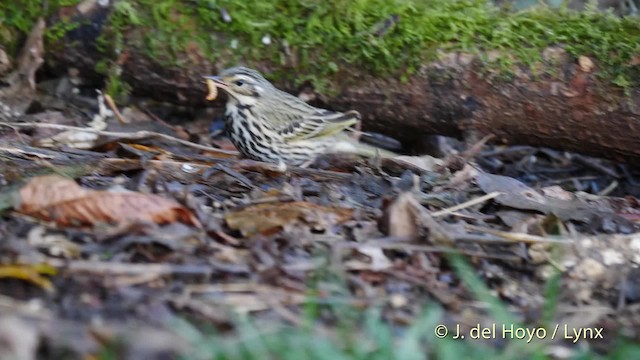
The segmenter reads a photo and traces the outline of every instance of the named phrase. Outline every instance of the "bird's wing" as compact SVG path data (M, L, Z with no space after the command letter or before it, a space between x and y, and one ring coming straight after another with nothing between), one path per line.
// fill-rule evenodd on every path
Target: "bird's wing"
M312 113L307 113L287 114L288 120L284 126L277 130L286 142L303 140L326 136L331 136L341 132L358 122L360 118L359 112L351 111L345 113L333 112L327 110L315 109L316 111Z

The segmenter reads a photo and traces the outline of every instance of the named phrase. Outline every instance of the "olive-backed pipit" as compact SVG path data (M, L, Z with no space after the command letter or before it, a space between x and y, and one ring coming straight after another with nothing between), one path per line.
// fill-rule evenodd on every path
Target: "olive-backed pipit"
M256 160L273 163L299 165L314 159L318 155L330 153L352 153L364 156L393 156L393 153L360 143L343 132L360 120L359 112L351 111L343 113L317 108L307 104L295 96L277 89L257 71L243 67L233 67L223 71L217 76L205 76L210 92L207 99L211 100L215 99L218 88L229 94L225 113L226 129L231 141L244 156Z

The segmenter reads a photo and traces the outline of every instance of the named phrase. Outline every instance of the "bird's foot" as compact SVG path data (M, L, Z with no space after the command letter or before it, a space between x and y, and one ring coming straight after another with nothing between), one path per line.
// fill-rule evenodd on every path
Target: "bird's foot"
M308 160L303 163L298 167L302 168L307 168L312 164L314 163L316 159L314 158L309 160Z
M354 140L359 141L362 133L361 129L362 127L362 120L358 120L355 124L354 126L354 130L355 130L351 135Z

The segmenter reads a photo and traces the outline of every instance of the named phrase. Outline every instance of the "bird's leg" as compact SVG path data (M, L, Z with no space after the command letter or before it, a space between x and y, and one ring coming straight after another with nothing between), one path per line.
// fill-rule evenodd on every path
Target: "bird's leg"
M301 168L307 168L312 164L315 162L316 158L315 157L311 159L306 161L299 166Z
M355 130L351 135L354 140L359 141L360 137L362 133L361 131L362 125L362 120L359 119L354 125L354 130Z
M376 170L378 174L383 175L381 176L389 177L390 175L385 172L382 168L382 157L379 152L377 150L375 156L369 158L368 162L372 169Z

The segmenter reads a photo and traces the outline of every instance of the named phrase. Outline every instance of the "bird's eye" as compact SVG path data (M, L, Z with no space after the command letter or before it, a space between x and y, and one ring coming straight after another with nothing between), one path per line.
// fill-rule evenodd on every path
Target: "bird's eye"
M237 86L241 86L244 85L244 81L242 80L237 80L233 83Z

